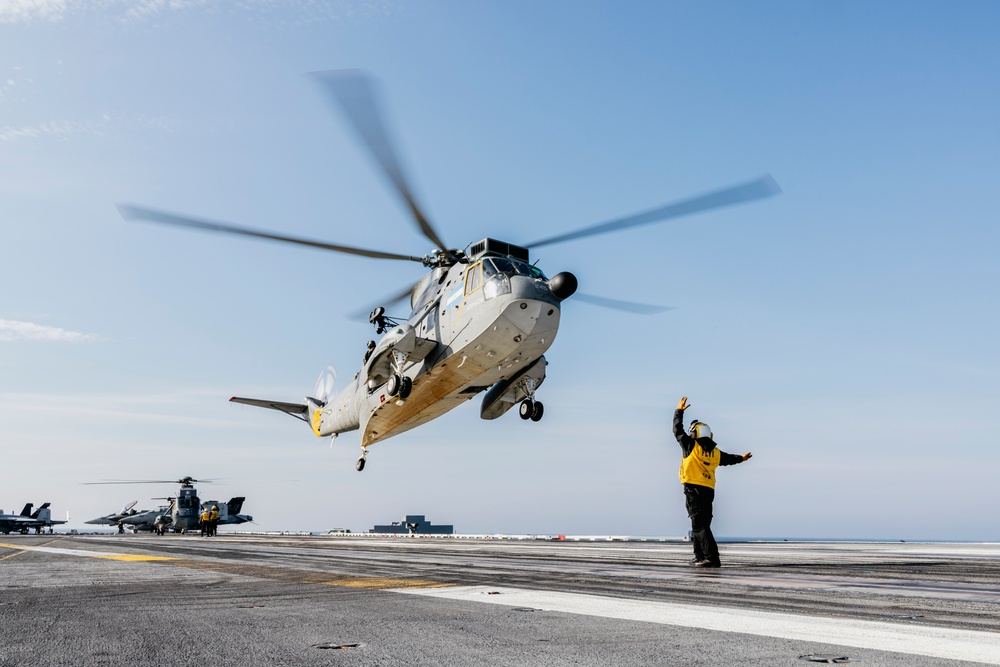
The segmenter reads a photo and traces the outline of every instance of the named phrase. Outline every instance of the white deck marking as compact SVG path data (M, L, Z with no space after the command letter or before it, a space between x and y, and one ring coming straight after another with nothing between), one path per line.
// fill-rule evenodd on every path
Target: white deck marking
M399 589L392 592L456 600L479 602L601 617L663 624L859 648L974 662L1000 666L1000 634L920 625L915 626L827 617L816 618L783 613L639 600L622 599L583 594L476 586L456 586L442 589Z
M27 546L11 543L0 543L0 547L4 548L15 549L20 551L37 552L84 557L101 558L114 560L137 561L167 561L176 559L170 557L141 555L137 554L129 554L110 552L100 552L76 549L66 549L54 547L36 546Z

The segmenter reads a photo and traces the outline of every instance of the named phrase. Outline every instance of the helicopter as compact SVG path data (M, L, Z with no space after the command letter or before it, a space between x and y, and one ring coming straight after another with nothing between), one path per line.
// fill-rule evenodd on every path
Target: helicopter
M182 533L199 528L202 510L216 506L219 510L218 525L246 523L253 520L252 516L240 514L245 497L235 497L224 503L213 500L200 500L194 483L209 483L213 480L198 480L187 476L178 480L138 480L93 482L88 484L176 483L181 485L177 496L159 499L168 501L168 505L161 506L153 510L134 510L137 501L131 501L121 512L99 517L85 523L94 524L117 525L120 533L125 531L124 525L129 525L134 533L140 530L149 530L161 535L170 530Z
M461 249L448 246L417 202L383 124L370 79L359 70L338 70L313 73L404 204L420 233L435 246L429 254L417 256L347 246L125 204L116 206L123 218L256 238L378 259L418 262L428 273L372 311L368 319L381 339L369 342L362 367L347 386L331 397L335 376L332 367L320 375L314 393L298 403L233 396L231 402L278 410L306 423L318 437L333 437L359 429L361 450L355 469L364 470L370 445L419 427L483 393L479 416L486 420L496 419L517 405L520 418L538 422L545 410L536 393L546 378L546 354L558 333L562 303L574 295L580 301L631 312L648 313L667 309L579 293L577 276L564 270L548 278L530 258L531 249L636 227L780 194L781 189L770 175L631 215L518 245L488 237ZM385 309L408 298L410 314L405 317L388 317Z

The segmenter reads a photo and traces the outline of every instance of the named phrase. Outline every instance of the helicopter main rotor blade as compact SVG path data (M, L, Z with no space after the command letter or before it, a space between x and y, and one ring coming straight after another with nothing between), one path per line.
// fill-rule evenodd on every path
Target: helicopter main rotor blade
M311 73L320 81L347 118L358 135L406 204L423 235L442 250L447 250L446 246L418 206L404 175L403 171L389 140L368 78L360 70L332 70Z
M715 191L638 214L581 229L527 244L527 248L535 248L585 237L668 220L709 210L769 197L781 193L781 188L769 174L758 179L744 184Z
M577 300L601 307L628 312L634 314L646 315L662 313L674 309L674 307L653 305L608 298L585 294L577 292L571 299Z
M277 234L230 224L188 217L126 204L117 204L121 216L127 220L141 220L216 232L240 235L295 244L327 250L379 259L403 260L421 262L422 258L380 251L370 250Z

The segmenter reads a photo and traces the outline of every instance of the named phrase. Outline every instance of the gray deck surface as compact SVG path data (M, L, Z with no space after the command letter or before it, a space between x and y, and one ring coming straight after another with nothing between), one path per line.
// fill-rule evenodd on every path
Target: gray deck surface
M0 536L0 665L521 665L806 665L800 656L846 657L866 665L1000 664L1000 545L964 544L739 543L722 545L723 569L703 571L686 566L690 545L640 542L572 542L413 538L262 536L223 534L217 537L130 535L84 536Z

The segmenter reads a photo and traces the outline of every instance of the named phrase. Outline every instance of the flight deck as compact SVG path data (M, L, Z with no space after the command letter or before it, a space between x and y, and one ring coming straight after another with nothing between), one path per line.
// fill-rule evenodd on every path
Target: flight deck
M923 665L1000 664L1000 544L886 543L722 543L723 568L714 571L690 568L690 544L663 542L516 540L413 537L250 535L225 533L213 538L180 535L4 536L0 539L0 665L711 665L801 665L806 664Z

